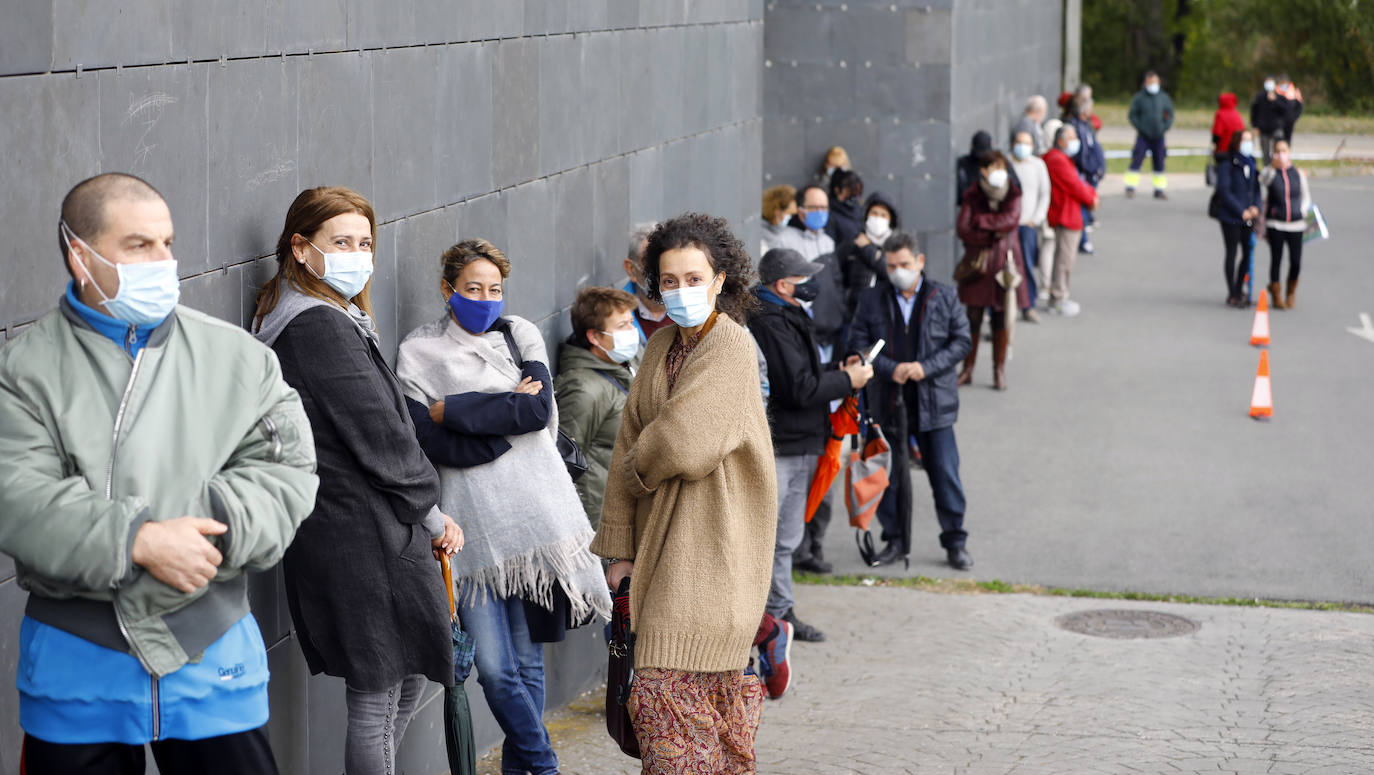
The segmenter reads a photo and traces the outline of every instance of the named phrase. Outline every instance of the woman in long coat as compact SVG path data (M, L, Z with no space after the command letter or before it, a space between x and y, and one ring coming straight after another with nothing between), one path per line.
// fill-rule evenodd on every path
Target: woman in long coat
M452 684L452 652L446 594L434 552L461 548L461 530L437 508L440 480L419 446L401 389L379 350L369 299L376 217L368 200L347 188L330 187L304 190L290 206L277 248L278 273L259 291L254 333L277 353L285 380L299 392L313 430L321 482L314 511L304 522L284 557L286 591L297 638L311 671L345 678L348 720L344 769L348 775L393 774L397 748L428 680Z
M963 193L956 232L966 248L962 263L974 261L983 251L987 251L982 272L959 279L958 294L961 302L966 306L973 343L958 379L958 385L971 383L979 345L981 326L986 309L990 317L993 334L994 386L999 390L1006 390L1005 363L1010 343L1007 315L1029 306L1027 283L1021 282L1015 286L1016 309L1005 310L1007 277L1024 278L1026 271L1017 232L1020 217L1021 189L1010 173L1008 161L1000 151L988 150L978 157L979 170L977 178ZM1010 264L1014 273L1004 272Z

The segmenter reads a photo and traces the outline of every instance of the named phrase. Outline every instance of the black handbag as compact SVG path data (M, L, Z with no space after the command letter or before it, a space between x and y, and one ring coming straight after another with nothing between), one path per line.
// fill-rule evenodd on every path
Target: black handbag
M608 653L608 668L605 707L607 730L609 735L626 755L641 759L640 747L626 706L634 678L634 661L635 635L631 629L629 605L630 577L625 577L613 595L612 617L609 624Z
M570 476L574 482L587 472L588 464L584 454L575 440L559 429L557 433L556 446L558 452L564 462ZM523 369L525 361L510 329L509 321L503 321L500 328L512 356L518 367ZM548 389L552 390L552 385L548 385Z

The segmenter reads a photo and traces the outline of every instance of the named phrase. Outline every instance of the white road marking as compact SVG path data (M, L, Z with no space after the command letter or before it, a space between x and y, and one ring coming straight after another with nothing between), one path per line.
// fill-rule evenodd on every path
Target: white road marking
M1354 327L1348 327L1347 331L1374 344L1374 324L1369 313L1361 312L1359 316L1362 326L1358 328Z

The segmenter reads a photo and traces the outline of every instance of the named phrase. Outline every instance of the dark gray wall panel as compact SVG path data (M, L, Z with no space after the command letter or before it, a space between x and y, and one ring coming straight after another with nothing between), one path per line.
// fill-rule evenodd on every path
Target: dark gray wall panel
M495 46L476 43L469 43L443 47L438 50L437 75L437 113L434 126L438 202L449 203L490 191L492 186L492 123L488 119L492 111L492 56Z
M271 59L234 61L209 67L209 191L210 233L209 267L273 253L287 207L298 192L297 111L298 60Z
M182 277L204 271L214 266L209 251L209 181L207 139L207 90L210 71L218 65L184 64L155 68L128 68L92 73L99 85L102 169L129 172L154 183L168 200L176 231L174 250Z
M9 237L0 246L0 320L9 326L30 321L55 305L69 277L62 263L57 240L60 201L73 184L100 171L100 117L97 79L88 74L79 79L69 74L0 79L0 105L4 105L4 121L0 121L0 148L5 148L6 181L24 181L24 185L5 185L0 202Z
M346 186L362 192L375 192L373 169L374 146L372 69L373 55L353 52L312 55L300 63L299 121L300 165L298 180L301 189L322 186Z
M241 266L184 279L181 285L181 304L234 324L239 326L242 307L243 280L241 274Z
M594 190L594 176L590 168L583 167L560 174L549 181L553 188L555 240L552 255L554 262L554 309L563 309L571 305L580 286L595 284L594 209L596 205Z
M552 186L549 180L540 179L513 189L506 194L507 245L501 246L512 265L511 273L506 292L506 310L537 322L556 308L555 300L558 290L547 278L554 277L557 239L551 224L554 219L555 205Z
M492 113L492 170L494 187L502 188L534 178L540 168L540 110L542 94L540 88L540 49L536 42L529 40L505 40L494 45L492 77L493 108Z
M399 326L398 333L402 339L417 327L440 317L446 312L440 286L441 282L440 259L443 252L458 241L460 207L447 207L405 219L399 224L396 235L397 296L405 301L398 309Z
M15 773L19 772L18 749L23 734L19 729L18 696L11 683L16 675L20 642L19 635L20 625L27 596L13 579L0 583L0 676L4 676L7 690L0 694L0 773Z
M33 0L29 2L15 3L5 9L6 21L0 28L0 74L36 73L51 69L53 52L53 0Z
M265 53L312 51L335 51L348 48L348 2L344 0L266 0L266 22Z

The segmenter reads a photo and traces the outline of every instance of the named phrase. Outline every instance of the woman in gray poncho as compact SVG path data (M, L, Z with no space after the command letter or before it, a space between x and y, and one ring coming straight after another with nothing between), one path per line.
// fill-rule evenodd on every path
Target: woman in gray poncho
M502 252L485 240L472 239L453 246L441 256L441 292L449 302L443 318L412 331L401 344L396 367L422 446L440 471L442 510L463 516L466 541L464 551L453 560L463 626L476 640L476 668L488 703L506 735L501 770L545 775L558 771L558 763L543 723L544 679L541 645L532 639L524 601L549 610L565 605L573 620L585 620L592 612L608 618L611 601L598 562L588 549L593 533L556 445L558 421L545 345L537 327L521 317L501 317L510 264ZM490 453L472 457L473 441ZM507 344L507 330L516 344L518 359Z

